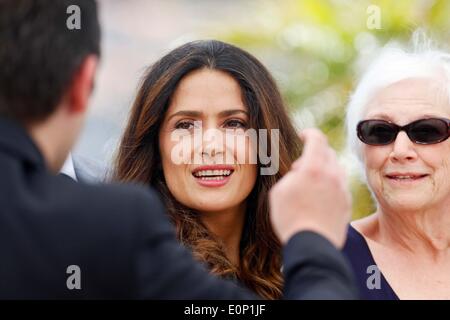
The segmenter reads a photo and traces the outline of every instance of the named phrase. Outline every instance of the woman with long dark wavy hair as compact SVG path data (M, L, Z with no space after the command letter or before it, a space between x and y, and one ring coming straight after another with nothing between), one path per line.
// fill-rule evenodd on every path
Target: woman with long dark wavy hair
M223 277L235 279L266 299L280 299L283 282L281 272L281 246L272 229L269 218L268 191L289 169L293 161L300 156L301 144L291 123L275 82L265 67L252 55L232 45L213 40L191 42L174 49L151 66L145 75L132 108L130 117L119 148L115 165L115 180L147 184L158 190L177 231L178 239L192 250L196 258L206 264L212 273ZM261 146L245 137L245 143L231 144L220 139L207 143L205 137L196 145L194 136L201 124L201 128L223 133L225 137L238 138L248 129L267 130L267 153L278 153L277 171L272 174L259 175L260 169L272 165L261 162L259 158L254 163L238 161L238 155L256 149L260 151ZM183 150L188 150L188 156L196 156L201 162L174 161L175 149L180 146L173 141L174 133L183 138ZM276 150L272 148L272 133L279 132ZM229 161L217 160L225 155Z

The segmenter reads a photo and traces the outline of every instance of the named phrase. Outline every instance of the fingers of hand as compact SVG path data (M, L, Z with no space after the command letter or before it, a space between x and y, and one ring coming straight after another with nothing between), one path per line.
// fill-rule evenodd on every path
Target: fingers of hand
M294 162L292 166L294 169L298 168L304 164L317 161L321 161L322 158L326 157L328 145L327 139L325 135L321 131L317 129L306 129L301 132L300 137L303 139L304 143L303 153L301 157Z

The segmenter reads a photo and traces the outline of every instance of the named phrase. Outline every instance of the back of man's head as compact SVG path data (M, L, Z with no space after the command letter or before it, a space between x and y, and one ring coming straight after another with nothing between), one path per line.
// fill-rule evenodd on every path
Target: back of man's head
M81 64L88 55L100 55L100 30L97 13L97 6L95 0L0 0L0 117L10 118L23 124L37 122L45 119L55 111L72 79ZM78 23L72 21L78 18Z

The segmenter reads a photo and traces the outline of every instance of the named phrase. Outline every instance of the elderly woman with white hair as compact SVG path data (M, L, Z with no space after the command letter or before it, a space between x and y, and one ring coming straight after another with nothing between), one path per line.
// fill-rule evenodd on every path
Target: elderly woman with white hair
M350 101L347 116L348 142L363 166L367 183L377 204L376 212L365 218L353 222L349 228L348 238L344 250L354 269L363 299L450 299L450 138L450 54L428 48L408 52L399 48L386 47L363 76Z

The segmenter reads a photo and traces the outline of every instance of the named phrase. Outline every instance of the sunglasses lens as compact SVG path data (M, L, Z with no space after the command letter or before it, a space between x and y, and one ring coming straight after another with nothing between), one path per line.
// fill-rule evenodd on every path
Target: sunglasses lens
M448 125L445 120L437 119L424 119L412 123L407 133L414 142L424 144L437 143L447 139L449 134Z
M358 128L358 136L361 140L363 142L370 145L384 145L389 144L394 141L397 133L396 127L389 123L385 121L381 120L368 120L359 123Z

